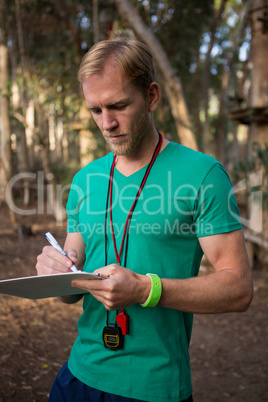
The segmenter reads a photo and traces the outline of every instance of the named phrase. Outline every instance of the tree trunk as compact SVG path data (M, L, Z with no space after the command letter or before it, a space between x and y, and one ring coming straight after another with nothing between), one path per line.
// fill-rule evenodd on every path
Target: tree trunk
M209 107L209 96L210 74L210 55L214 44L216 31L221 19L225 6L226 0L221 0L221 3L219 9L215 14L210 31L211 32L210 37L210 41L208 45L208 48L204 65L203 83L204 99L204 104L205 120L203 129L202 142L202 150L207 153L211 153L212 151L210 135L210 130Z
M227 92L230 75L230 70L224 70L221 80L221 92L219 102L219 110L217 118L217 124L215 136L216 152L216 156L219 161L224 164L225 160L225 149L226 151L225 143L227 128L228 118L227 120L228 112L227 103L228 101L227 96Z
M26 129L25 127L26 140L28 156L28 160L29 166L32 170L33 169L34 163L34 150L33 146L34 146L33 142L35 126L35 120L34 113L35 115L34 105L34 101L30 100L27 107L26 114Z
M202 140L203 128L202 123L200 117L200 102L202 90L201 91L202 83L201 85L200 62L200 58L199 49L198 51L196 61L196 69L195 74L193 80L193 86L195 90L195 93L193 101L192 111L195 128L197 136L197 141L202 150Z
M9 207L9 202L8 198L10 198L10 200L12 200L12 196L10 187L8 187L8 182L9 182L8 178L3 161L0 155L0 174L1 172L0 179L3 178L4 185L6 189L5 194L7 195L7 199L4 200L6 201L8 206ZM12 208L11 208L8 208L11 222L14 230L16 230L18 226L17 218L16 217L15 213Z
M268 71L267 67L268 53L268 36L267 23L267 4L265 10L265 5L266 1L262 0L253 0L251 9L252 27L251 54L251 60L253 64L252 73L250 105L252 107L267 107L268 103ZM266 23L264 20L266 15Z
M55 163L57 158L57 138L56 134L55 115L55 109L53 104L51 103L48 108L48 122L49 138L49 142L50 156L52 163Z
M11 132L9 114L9 107L8 84L9 77L8 66L8 57L7 36L6 17L5 0L0 0L0 24L1 28L0 33L0 99L1 121L1 157L7 180L8 182L12 175L12 164L11 141Z
M139 38L151 49L154 59L158 67L159 72L162 76L165 83L165 89L169 102L181 144L196 150L198 149L197 143L192 129L187 107L186 104L180 79L175 73L162 46L152 31L148 29L139 15L128 0L114 0L122 17L126 19Z
M235 122L233 122L232 132L233 136L233 140L231 146L230 154L231 156L228 166L226 166L228 172L229 171L230 173L232 166L232 161L238 161L239 159L239 150L240 152L238 137L238 124Z
M219 111L217 122L215 138L216 146L216 156L218 160L224 164L228 163L227 157L226 146L227 125L228 117L228 97L231 80L233 76L234 72L234 68L236 60L235 56L239 50L242 44L243 34L248 16L250 1L252 0L248 0L246 5L241 16L239 25L235 36L232 42L232 46L229 52L230 55L227 61L228 63L228 68L225 69L223 73L221 91Z
M93 18L94 36L94 43L97 43L99 40L99 23L98 6L98 0L93 0Z
M68 163L69 159L69 155L68 140L68 134L67 129L68 128L64 127L62 129L62 147L63 163Z
M250 93L247 106L255 110L263 108L267 108L268 102L268 71L267 67L268 51L268 31L265 24L265 14L267 7L267 5L265 10L265 0L253 0L250 9L251 24L252 34L250 54L250 61L252 65L251 74L251 84ZM253 120L249 127L251 135L250 143L250 150L252 147L252 143L257 142L263 145L268 140L268 127L267 116L265 121L264 115L261 123Z
M56 134L55 136L56 138L56 159L62 161L63 159L63 120L61 116L57 118L55 130Z
M75 63L78 67L79 65L82 57L81 38L81 33L80 26L75 19L71 8L72 6L69 1L60 0L56 0L55 2L57 6L58 10L60 10L59 17L61 19L65 21L67 28L70 32L73 44L73 48L75 52Z
M58 198L57 185L56 180L51 168L50 157L49 133L48 120L45 115L44 111L40 105L36 104L37 117L40 134L40 142L42 145L42 161L45 178L48 183L47 188L47 213L53 214L57 222L61 224L64 219L65 221L66 215L60 199Z
M267 5L265 0L253 0L250 12L252 28L251 51L252 72L251 79L251 92L249 101L249 105L253 111L259 111L259 115L262 116L262 121L252 121L250 125L250 132L252 135L251 145L254 139L262 146L268 142L268 127L267 112L265 116L265 108L267 111L268 99L268 71L267 67L268 53L268 40L267 17ZM268 212L267 207L261 211L262 215L262 222L263 224L262 233L267 242L268 236ZM263 166L263 181L262 186L264 194L267 187L267 175L265 178L265 172ZM259 256L262 261L264 258Z
M21 95L21 101L23 113L26 122L26 114L27 110L28 98L27 90L28 86L26 77L29 73L26 59L25 55L24 38L21 19L20 0L15 0L16 22L17 26L19 50L21 67L22 72L23 88ZM19 135L20 139L20 149L19 151L20 155L18 156L20 161L20 171L28 171L28 156L26 138L26 123L24 131L20 131Z

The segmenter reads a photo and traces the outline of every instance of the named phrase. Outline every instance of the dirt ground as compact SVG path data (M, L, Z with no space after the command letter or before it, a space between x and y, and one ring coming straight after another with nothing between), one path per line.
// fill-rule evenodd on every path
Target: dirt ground
M242 314L237 313L218 315L196 315L190 351L195 402L221 402L225 401L244 402L267 401L268 379L268 272L253 269L255 293L253 301L248 311ZM54 298L38 300L29 300L0 294L0 402L19 401L23 402L46 401L54 378L60 367L68 358L71 346L77 335L76 322L82 311L81 301L75 305L65 305ZM65 232L65 226L57 227L50 216L40 216L21 217L21 222L32 226L33 235L19 240L12 232L7 209L1 204L0 209L0 279L4 279L35 275L35 260L45 243L44 233L49 230L63 243Z

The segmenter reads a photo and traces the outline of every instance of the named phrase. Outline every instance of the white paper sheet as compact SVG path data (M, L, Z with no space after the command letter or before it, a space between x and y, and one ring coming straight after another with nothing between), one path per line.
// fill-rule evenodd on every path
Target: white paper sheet
M0 282L0 293L20 297L32 299L37 299L78 294L82 294L86 293L84 290L71 287L71 281L75 279L93 279L102 280L103 278L91 273L80 271L78 272L72 272L49 275L34 276L2 280Z

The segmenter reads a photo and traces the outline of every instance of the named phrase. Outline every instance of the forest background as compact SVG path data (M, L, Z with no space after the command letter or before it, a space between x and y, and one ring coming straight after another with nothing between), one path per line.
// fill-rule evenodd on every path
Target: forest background
M11 221L15 230L22 234L20 215L31 215L31 211L37 208L39 213L52 213L58 223L66 220L65 207L70 183L75 172L82 166L106 153L107 148L85 105L77 77L78 67L85 52L99 40L118 37L136 38L146 43L152 50L156 63L157 79L162 89L161 103L155 115L156 127L169 139L214 156L225 166L233 181L240 208L251 259L266 264L266 254L268 235L267 208L268 144L268 74L265 62L268 56L268 8L266 0L243 1L239 0L192 0L188 2L169 0L150 1L108 0L79 1L47 0L1 0L0 19L0 124L1 133L0 142L0 202L8 204ZM34 199L36 208L31 208Z
M240 210L250 262L253 272L255 293L252 305L246 313L196 317L190 351L195 401L266 401L268 368L267 334L268 278L268 93L268 0L176 0L0 0L0 279L34 275L36 257L46 243L44 233L50 230L63 245L66 229L65 207L73 175L84 165L108 152L105 142L86 108L77 78L78 67L85 52L95 43L103 39L122 37L139 39L150 47L155 59L157 78L162 90L160 105L155 115L156 126L168 139L212 155L222 163L230 175ZM65 307L56 298L35 301L0 295L0 401L45 401L56 372L66 359L76 335L76 322L81 312L81 304ZM210 272L209 262L203 259L200 275Z
M40 213L51 212L59 223L66 219L65 205L71 180L75 172L82 166L107 152L106 145L85 105L77 77L78 67L84 54L92 45L100 40L118 37L136 38L146 43L152 49L157 69L157 79L162 89L161 102L155 116L156 126L169 139L214 156L225 166L233 181L248 239L251 258L266 263L265 252L268 236L267 207L268 145L268 74L265 62L268 56L268 7L265 0L231 0L151 1L108 0L76 1L1 0L0 76L1 148L0 161L1 167L0 200L7 203L14 228L20 227L18 215L30 214L31 197L35 197Z

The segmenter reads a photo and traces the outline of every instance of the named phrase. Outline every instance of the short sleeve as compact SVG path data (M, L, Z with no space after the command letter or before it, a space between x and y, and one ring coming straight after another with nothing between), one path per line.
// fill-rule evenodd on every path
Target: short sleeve
M196 236L201 237L222 233L225 233L240 229L242 228L239 212L237 204L230 179L227 173L221 164L219 163L213 165L205 177L199 190L195 205L193 218L194 220Z
M67 203L66 208L68 223L67 228L67 232L70 233L75 233L80 231L79 228L79 207L81 200L83 197L83 191L76 181L75 177L74 177L69 194Z

